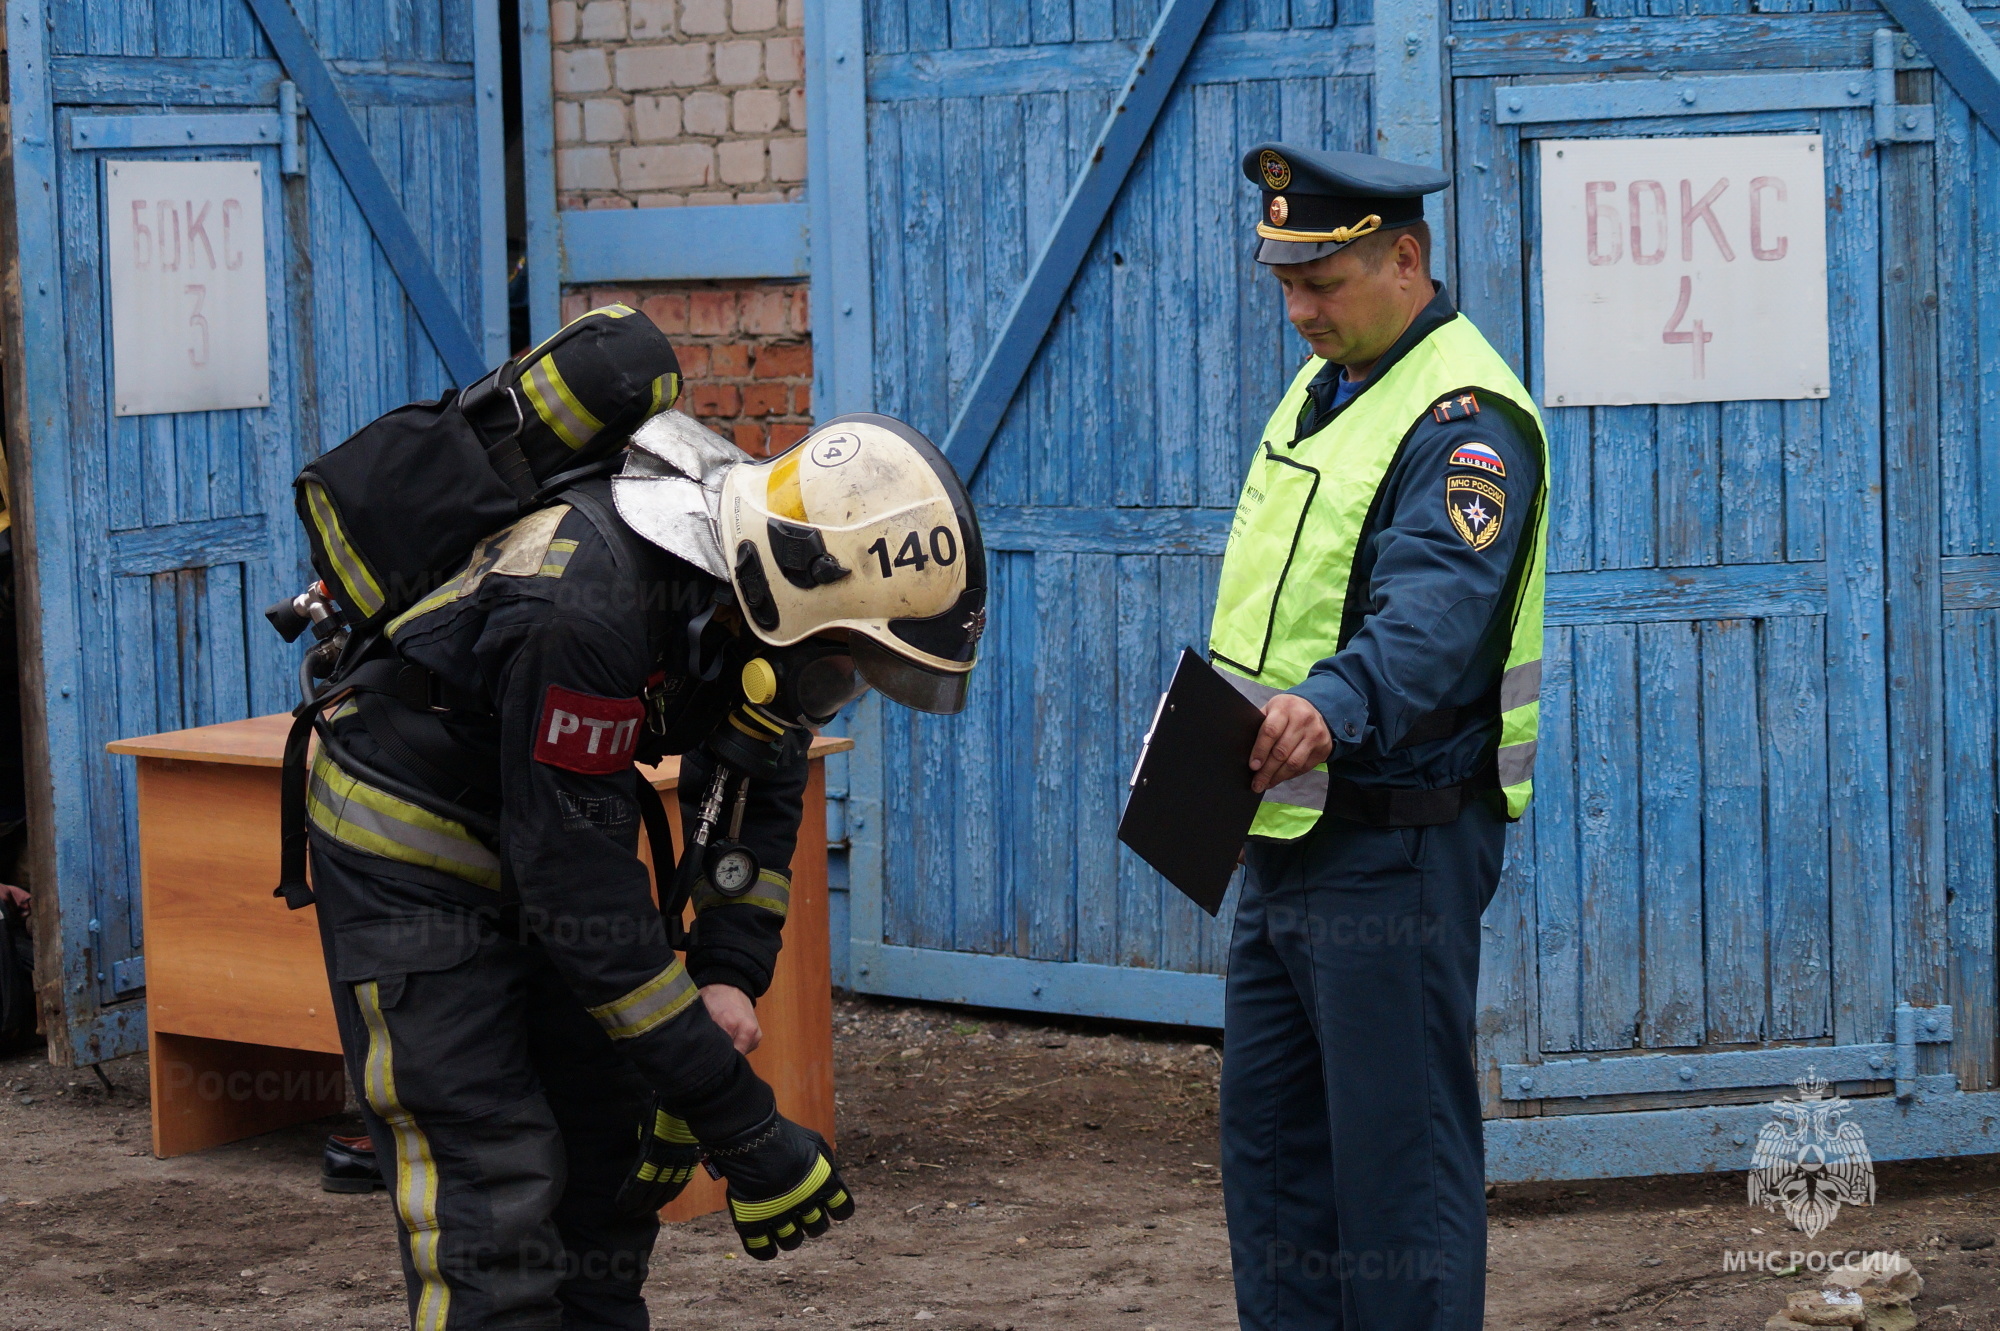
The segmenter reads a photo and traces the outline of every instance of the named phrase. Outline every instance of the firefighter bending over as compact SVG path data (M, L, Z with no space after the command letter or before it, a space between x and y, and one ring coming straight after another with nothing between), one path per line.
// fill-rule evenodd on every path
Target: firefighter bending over
M458 397L393 412L307 468L297 487L322 584L272 615L283 632L317 631L293 745L295 823L310 825L311 888L304 886L304 828L289 828L285 896L295 905L315 898L345 1054L377 1146L387 1151L413 1324L422 1331L470 1328L644 1328L642 1286L663 1207L704 1159L728 1181L729 1211L749 1255L767 1259L853 1212L826 1142L785 1118L743 1056L759 1039L754 1003L770 984L781 941L812 731L869 687L923 712L960 710L984 621L984 553L967 493L941 454L915 431L883 416L840 417L776 459L753 460L671 408L681 384L667 341L635 310L596 310ZM680 753L684 840L677 867L656 796L634 767ZM661 867L659 908L636 845L642 826Z

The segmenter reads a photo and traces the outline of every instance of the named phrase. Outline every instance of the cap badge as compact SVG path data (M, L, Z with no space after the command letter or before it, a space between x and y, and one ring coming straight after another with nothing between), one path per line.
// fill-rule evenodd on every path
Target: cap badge
M1287 161L1275 150L1267 149L1260 154L1259 161L1260 170L1267 187L1273 190L1283 190L1289 186L1292 176L1291 169Z
M1282 195L1277 195L1272 198L1268 206L1268 214L1272 225L1282 227L1285 223L1289 215L1289 207L1286 198Z

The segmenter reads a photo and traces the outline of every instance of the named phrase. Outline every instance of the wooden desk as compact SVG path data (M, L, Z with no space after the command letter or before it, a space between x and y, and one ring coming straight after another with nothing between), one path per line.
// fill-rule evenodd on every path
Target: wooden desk
M155 1153L167 1158L341 1111L347 1090L313 907L292 911L271 894L279 876L280 770L289 717L279 715L113 742L109 751L136 756ZM833 1139L834 1119L823 758L853 745L843 738L814 742L783 951L771 990L758 1004L765 1040L750 1062L774 1088L782 1112ZM722 1187L698 1172L694 1184L663 1214L672 1221L721 1209ZM647 772L657 789L673 790L678 784L678 758ZM667 806L678 833L677 800Z

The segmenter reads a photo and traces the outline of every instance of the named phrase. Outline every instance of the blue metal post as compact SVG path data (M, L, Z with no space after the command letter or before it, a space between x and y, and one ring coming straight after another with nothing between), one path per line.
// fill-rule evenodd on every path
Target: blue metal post
M551 36L548 0L519 0L523 173L531 338L539 342L560 327L560 256L556 210Z
M497 4L474 4L474 59L480 229L478 287L480 295L480 340L486 365L502 363L509 355L508 262L506 235L506 189L502 45Z
M865 51L862 0L808 0L805 24L809 137L808 192L815 413L819 418L871 408L873 400L872 282L868 210Z
M1388 158L1433 167L1444 164L1442 31L1439 0L1376 0L1374 15L1373 78L1375 151Z

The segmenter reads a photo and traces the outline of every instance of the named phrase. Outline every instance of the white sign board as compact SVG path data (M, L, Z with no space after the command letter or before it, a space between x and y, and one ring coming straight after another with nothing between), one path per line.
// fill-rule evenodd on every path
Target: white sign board
M1822 398L1829 392L1824 176L1821 135L1804 135L1542 141L1540 154L1544 349L1543 405L1558 406Z
M261 168L252 162L114 161L106 162L107 262L110 284L115 415L122 416L258 407L269 404L269 357Z

